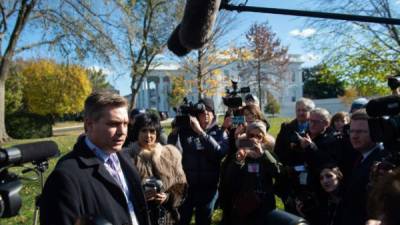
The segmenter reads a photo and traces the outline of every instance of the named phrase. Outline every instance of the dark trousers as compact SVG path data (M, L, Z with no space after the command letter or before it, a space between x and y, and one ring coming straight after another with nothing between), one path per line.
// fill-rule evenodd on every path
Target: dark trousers
M211 219L214 208L215 203L218 195L216 190L207 191L193 190L189 189L188 194L186 198L181 206L179 210L181 218L180 219L180 225L189 225L192 217L193 211L195 211L195 225L211 225Z

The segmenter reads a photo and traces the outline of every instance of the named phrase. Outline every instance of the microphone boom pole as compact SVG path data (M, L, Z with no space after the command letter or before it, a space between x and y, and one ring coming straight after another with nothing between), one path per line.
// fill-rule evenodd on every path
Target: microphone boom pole
M362 22L377 23L385 24L400 25L400 19L394 18L376 17L370 16L366 16L347 14L331 13L312 11L297 10L276 8L259 7L242 5L236 5L230 4L225 1L222 1L220 9L224 9L229 11L248 12L253 12L275 14L288 15L308 17L320 18L341 20Z

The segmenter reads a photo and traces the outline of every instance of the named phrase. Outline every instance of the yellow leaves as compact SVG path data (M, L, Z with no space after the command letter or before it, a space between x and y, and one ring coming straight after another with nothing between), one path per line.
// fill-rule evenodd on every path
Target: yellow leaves
M356 88L349 88L345 90L344 95L339 97L342 102L346 105L350 106L354 99L357 98L358 94L358 90L357 92Z
M92 89L91 84L88 78L87 73L84 68L76 65L60 65L51 60L39 60L28 63L21 73L27 78L27 82L25 85L25 97L29 111L35 113L42 115L46 115L50 114L55 115L62 115L68 113L76 113L82 111L84 102L87 96L91 93Z

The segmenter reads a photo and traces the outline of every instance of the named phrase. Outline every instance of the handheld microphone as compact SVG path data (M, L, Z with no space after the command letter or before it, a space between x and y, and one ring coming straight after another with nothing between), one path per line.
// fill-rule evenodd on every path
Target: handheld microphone
M400 96L396 96L390 95L392 96L388 96L380 98L370 100L366 106L366 110L368 115L372 117L388 116L400 114Z
M16 145L12 147L8 148L0 149L0 169L7 166L12 165L18 165L23 164L28 162L37 163L45 161L50 158L59 156L60 152L57 145L54 141L43 141L40 142L25 144Z

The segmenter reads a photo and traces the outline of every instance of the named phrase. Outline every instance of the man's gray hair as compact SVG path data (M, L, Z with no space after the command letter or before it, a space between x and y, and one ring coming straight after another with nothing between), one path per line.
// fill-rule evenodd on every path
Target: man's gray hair
M310 114L317 114L323 117L323 119L329 123L330 121L330 116L331 118L329 111L323 108L319 108L317 107L310 111Z
M84 117L86 118L90 118L96 121L100 119L105 108L110 106L115 107L127 107L128 105L127 100L123 97L118 94L115 93L110 91L97 91L99 92L94 92L90 95L89 95L85 101L84 110Z
M296 102L296 108L299 104L303 104L308 110L311 110L315 108L315 104L312 100L308 98L303 98L303 97L299 99Z

